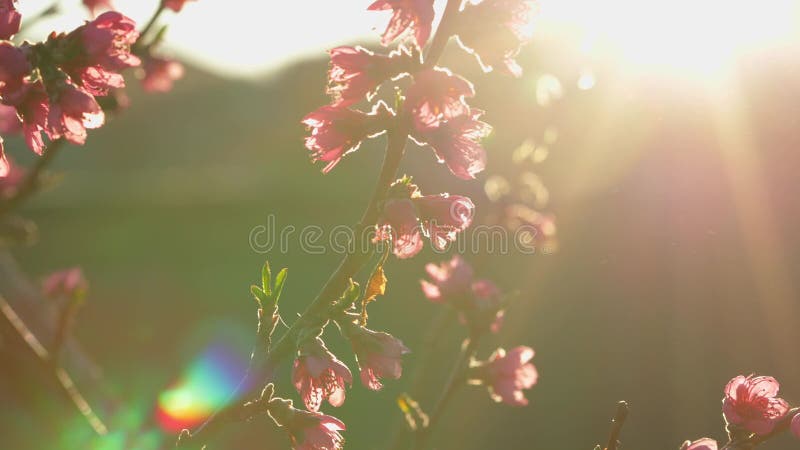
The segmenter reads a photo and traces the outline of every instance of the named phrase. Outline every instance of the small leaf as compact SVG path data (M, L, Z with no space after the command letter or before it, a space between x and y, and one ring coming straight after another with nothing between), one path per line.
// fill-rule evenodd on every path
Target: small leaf
M388 280L385 274L382 263L376 267L369 280L361 306L361 325L366 326L368 317L367 310L367 305L376 300L377 297L385 294L387 282Z
M258 286L252 285L250 289L251 289L251 292L255 298L255 299L259 304L259 306L263 306L261 305L268 300L268 298L264 292Z
M288 268L283 268L278 274L275 281L273 297L274 299L273 304L276 305L278 304L286 279L288 275Z
M270 266L268 261L266 261L262 269L262 290L268 298L272 296L271 285L271 271Z
M348 283L349 283L347 288L340 299L339 306L344 310L348 308L354 304L360 298L361 292L360 285L351 278Z
M385 293L387 281L382 265L377 267L375 271L372 275L368 283L365 294L365 302L368 303L375 300L377 296L386 294Z

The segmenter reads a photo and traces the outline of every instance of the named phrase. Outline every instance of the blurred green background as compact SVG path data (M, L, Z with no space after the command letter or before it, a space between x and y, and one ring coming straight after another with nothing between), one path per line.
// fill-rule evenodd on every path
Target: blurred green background
M521 80L477 73L475 62L452 50L444 64L474 81L479 95L472 104L488 111L486 119L497 130L486 144L491 163L479 183L458 181L425 150L410 146L404 168L426 192L446 191L474 196L479 209L488 205L481 186L487 175L512 171L511 152L527 138L540 143L547 128L558 130L558 140L548 148L550 157L535 169L550 190L550 208L558 217L560 251L547 255L490 255L480 275L524 294L509 312L503 331L480 349L483 357L497 346L532 345L541 379L527 395L531 406L521 409L493 404L483 388L466 389L458 396L432 443L442 449L530 448L543 449L589 449L606 439L616 401L626 399L633 409L623 434L624 448L676 449L683 440L707 435L723 440L720 403L723 385L736 374L767 373L782 381L785 398L800 403L800 377L797 276L800 265L800 204L797 200L800 86L800 60L777 50L744 58L737 67L735 89L723 91L659 74L635 75L609 61L599 65L574 48L540 39L520 59L527 73ZM131 88L132 106L117 120L92 134L86 147L65 149L55 167L65 175L59 186L33 200L22 212L39 224L40 240L35 246L13 250L25 271L36 277L66 266L81 265L91 282L90 302L81 313L75 335L102 368L109 387L133 420L119 419L120 431L106 439L86 441L80 420L65 414L53 428L37 427L38 407L26 413L5 406L0 413L0 447L19 449L109 449L150 448L133 436L156 428L157 398L221 335L246 355L256 319L248 285L257 282L262 261L291 269L281 308L288 322L312 299L339 259L337 254L304 255L295 239L288 253L256 254L249 245L250 231L275 213L278 225L331 227L355 222L370 194L382 156L383 137L368 143L325 176L309 163L300 118L324 102L326 59L293 64L257 81L228 80L192 69L169 95L147 96ZM418 286L426 262L444 259L428 251L409 261L390 260L388 294L370 308L371 327L389 330L418 353L425 328L439 308L424 299ZM347 449L384 449L400 414L393 401L408 379L403 379L374 394L355 383L343 407L323 409L347 422ZM214 449L285 448L285 438L266 420L233 428ZM464 334L453 325L436 348L438 371L428 379L420 403L429 406L445 377L444 370ZM576 84L587 66L597 84L581 90ZM765 447L775 449L798 448L788 436ZM332 332L330 343L344 361L353 362ZM560 89L542 89L542 75L556 76ZM283 370L279 391L297 399ZM11 140L12 155L23 161L31 159ZM414 353L407 358L407 371L417 362ZM151 440L173 439L154 433Z

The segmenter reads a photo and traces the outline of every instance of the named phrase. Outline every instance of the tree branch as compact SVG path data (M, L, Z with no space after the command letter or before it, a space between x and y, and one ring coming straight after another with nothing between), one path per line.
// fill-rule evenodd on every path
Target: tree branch
M619 446L619 438L626 419L629 411L629 407L626 401L620 401L618 404L615 416L612 420L612 427L608 442L604 450L617 450Z

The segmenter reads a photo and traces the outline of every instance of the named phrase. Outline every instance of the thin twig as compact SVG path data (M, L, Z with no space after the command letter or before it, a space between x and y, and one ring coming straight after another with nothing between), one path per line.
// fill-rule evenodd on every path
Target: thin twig
M415 450L422 450L425 446L435 427L438 423L447 407L454 396L458 389L464 385L465 377L465 371L469 367L469 363L476 351L479 342L480 334L466 340L462 345L462 349L453 367L443 388L443 392L433 408L429 416L429 422L427 427L421 428L417 431L414 444L412 448Z
M150 32L157 22L161 15L165 9L165 1L160 1L157 9L151 17L140 33L140 40L144 38Z
M0 294L0 317L3 323L11 327L28 346L39 362L43 367L50 378L54 379L64 394L72 403L95 432L99 435L104 435L108 433L108 428L91 407L86 399L79 390L70 376L64 369L58 366L50 353L16 313L9 303Z
M416 398L420 391L425 379L426 370L429 366L430 360L434 354L441 337L448 328L455 314L455 310L451 308L440 308L438 314L431 322L425 335L420 344L421 352L417 353L417 360L413 372L407 376L409 385L408 392L411 398ZM406 428L406 420L401 416L396 423L392 432L391 446L387 447L393 450L400 450L403 441L404 431Z
M41 187L41 177L47 167L54 159L59 152L63 147L66 142L62 139L58 139L50 144L44 151L41 157L38 158L32 168L26 173L25 177L11 197L0 201L0 219L14 210L32 195Z

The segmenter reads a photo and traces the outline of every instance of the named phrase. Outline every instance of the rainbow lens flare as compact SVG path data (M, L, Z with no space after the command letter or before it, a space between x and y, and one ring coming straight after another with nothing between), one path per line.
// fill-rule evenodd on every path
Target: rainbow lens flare
M240 382L247 369L249 354L243 354L242 349L227 343L215 342L208 347L188 368L182 377L159 395L156 417L162 429L167 432L174 433L186 428L190 429L201 424L214 413L236 399L235 393ZM240 391L244 391L248 388L244 385Z

